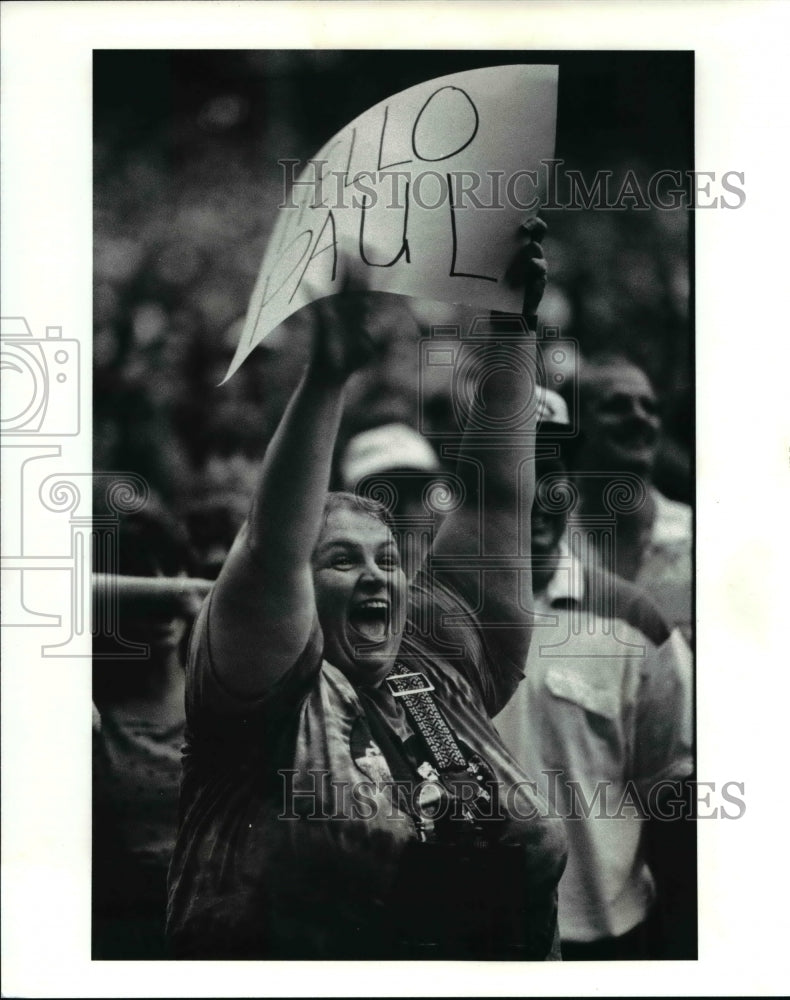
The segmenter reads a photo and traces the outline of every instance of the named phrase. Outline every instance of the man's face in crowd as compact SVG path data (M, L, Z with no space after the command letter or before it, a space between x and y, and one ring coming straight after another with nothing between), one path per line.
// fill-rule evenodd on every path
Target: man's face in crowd
M661 426L656 395L648 378L640 369L626 360L614 359L601 364L587 364L583 373L581 387L581 410L583 442L578 458L578 467L590 471L630 471L645 475L650 474L655 462Z

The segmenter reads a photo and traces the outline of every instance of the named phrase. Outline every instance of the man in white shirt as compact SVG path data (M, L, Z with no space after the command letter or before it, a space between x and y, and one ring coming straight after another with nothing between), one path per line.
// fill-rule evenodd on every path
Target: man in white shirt
M694 826L682 813L687 780L693 772L692 677L689 650L678 629L671 627L640 589L605 572L585 548L589 536L575 516L575 493L557 454L537 457L538 486L532 521L533 585L538 622L527 659L525 678L495 722L507 744L554 810L563 817L570 846L569 861L559 887L559 924L564 959L692 958L695 949L694 878ZM551 442L551 431L567 421L567 411L555 393L546 393L554 412L542 422L539 442ZM661 934L655 934L659 916L663 917Z
M565 455L582 499L578 511L598 535L596 554L603 567L645 589L669 623L680 628L690 642L692 633L692 508L663 496L652 483L661 436L659 405L654 387L641 367L619 354L599 354L582 360L578 376L579 430L572 452Z

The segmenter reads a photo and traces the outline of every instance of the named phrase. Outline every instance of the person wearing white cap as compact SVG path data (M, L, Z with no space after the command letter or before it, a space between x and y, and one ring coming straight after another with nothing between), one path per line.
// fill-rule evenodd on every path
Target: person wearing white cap
M339 459L337 472L340 489L375 498L386 498L386 504L401 555L408 562L421 561L433 535L441 522L440 513L425 504L425 498L442 473L442 465L430 441L410 425L400 422L391 422L363 430L349 440Z
M361 432L351 439L345 449L340 462L340 475L343 489L353 490L363 477L393 470L410 470L430 472L439 472L441 464L431 443L415 429L404 423L387 423Z
M584 550L585 533L574 518L576 495L562 461L560 444L570 422L564 400L546 389L548 404L538 430L537 487L532 517L533 586L537 621L522 683L495 722L514 755L565 821L570 848L568 863L559 887L559 922L564 960L695 958L693 825L680 809L693 768L690 651L677 630L672 630L647 595L635 586L600 569Z

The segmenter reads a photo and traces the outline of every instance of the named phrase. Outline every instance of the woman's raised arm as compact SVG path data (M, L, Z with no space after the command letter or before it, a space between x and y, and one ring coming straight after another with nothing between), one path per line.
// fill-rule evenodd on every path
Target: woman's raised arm
M346 295L318 301L312 306L315 316L312 353L308 365L265 454L249 515L226 560L215 587L210 618L212 659L221 683L241 697L259 697L288 670L305 648L316 615L310 559L320 532L334 446L342 411L344 386L349 375L372 356L375 347L367 331L358 297Z
M465 434L457 455L459 473L467 488L465 502L446 519L438 534L431 553L431 567L438 580L451 584L474 609L490 661L496 664L498 677L515 677L523 668L529 646L532 620L531 542L530 517L535 490L534 453L537 418L536 311L546 285L546 265L540 243L546 227L538 218L522 229L509 274L514 283L525 289L523 316L493 313L477 326L474 342L465 349L479 352L479 359L468 367L476 373L476 384L465 392L469 402ZM496 697L506 700L510 692L503 691Z

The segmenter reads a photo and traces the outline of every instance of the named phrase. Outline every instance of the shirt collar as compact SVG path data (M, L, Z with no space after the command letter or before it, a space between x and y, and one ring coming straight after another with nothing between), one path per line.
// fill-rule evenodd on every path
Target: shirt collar
M559 560L557 569L545 589L544 600L551 606L561 602L581 604L584 599L585 591L585 585L582 561L572 552L568 542L567 535L563 535L558 545Z
M656 549L679 544L690 544L691 534L691 511L687 505L671 501L666 498L657 490L653 487L652 492L655 505L655 512L652 530L651 543Z

